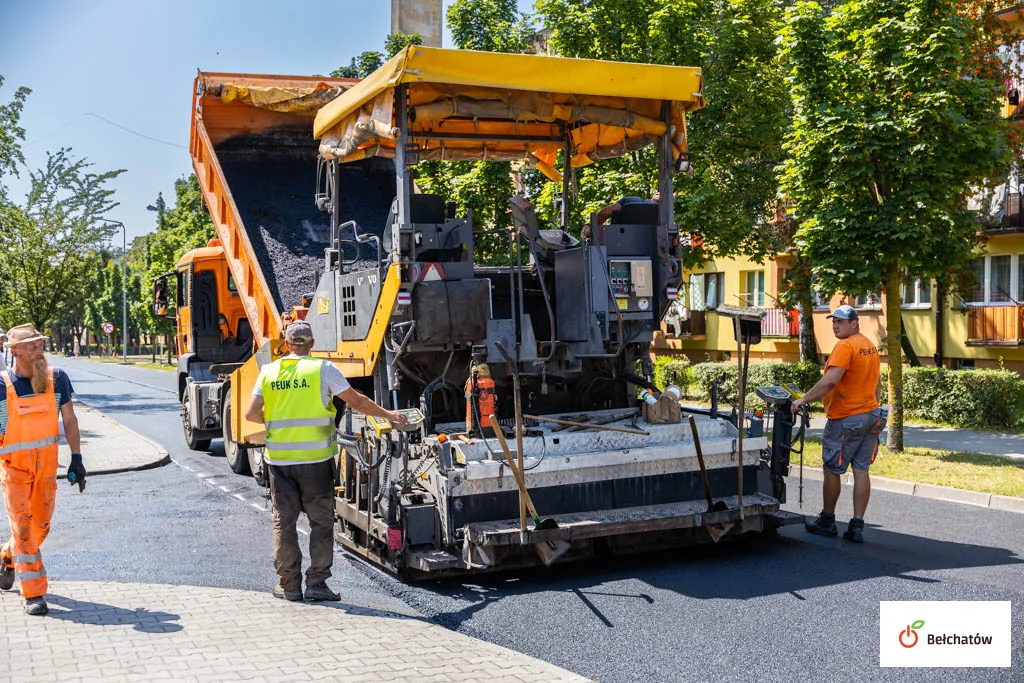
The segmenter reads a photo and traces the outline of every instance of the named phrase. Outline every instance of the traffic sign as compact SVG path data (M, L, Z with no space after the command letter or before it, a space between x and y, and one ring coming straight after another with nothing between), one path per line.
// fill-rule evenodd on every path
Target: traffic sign
M115 328L114 324L110 322L104 322L102 325L102 330L105 334L109 335L113 333Z

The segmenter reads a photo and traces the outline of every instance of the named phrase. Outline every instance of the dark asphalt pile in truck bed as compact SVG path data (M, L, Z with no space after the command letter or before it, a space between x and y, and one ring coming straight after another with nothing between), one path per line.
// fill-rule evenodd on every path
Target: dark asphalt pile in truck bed
M324 250L330 246L330 214L318 210L315 204L317 161L317 144L306 129L232 137L218 145L217 152L227 183L271 293L280 312L284 312L301 303L302 295L314 292L323 269ZM393 161L386 159L370 159L341 166L341 221L356 220L364 232L381 232L394 196ZM374 245L362 245L358 267L372 267L375 263ZM343 249L343 258L350 259L355 255L351 246Z

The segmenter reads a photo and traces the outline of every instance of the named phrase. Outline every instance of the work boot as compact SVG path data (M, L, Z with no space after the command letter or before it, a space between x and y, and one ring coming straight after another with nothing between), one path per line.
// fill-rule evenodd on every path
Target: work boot
M864 541L863 535L864 521L862 518L852 517L843 536L845 540L856 543L863 543Z
M273 596L277 598L295 602L302 601L303 597L301 589L287 590L283 588L280 584L277 584L272 591Z
M15 580L15 575L13 563L11 556L7 555L0 555L0 590L11 590Z
M48 613L49 609L44 597L40 596L39 597L27 598L24 601L24 610L26 614L36 616L46 615Z
M311 601L340 601L341 597L340 594L334 591L327 586L326 582L322 582L314 585L307 586L305 592L305 599Z
M835 514L822 511L812 522L805 522L805 528L808 532L819 535L833 537L837 536L838 532L835 520Z

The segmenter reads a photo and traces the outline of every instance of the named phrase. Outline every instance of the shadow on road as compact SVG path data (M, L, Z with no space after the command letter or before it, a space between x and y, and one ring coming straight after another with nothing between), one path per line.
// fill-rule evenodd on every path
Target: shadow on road
M435 615L439 625L456 630L490 604L514 596L548 592L570 592L576 595L608 629L615 626L601 611L588 596L608 596L654 604L657 597L646 592L626 593L609 592L609 583L637 580L658 590L665 590L699 600L744 600L786 593L803 600L802 591L882 577L894 577L914 582L941 583L942 579L913 575L917 572L1024 564L1024 559L1009 549L931 539L888 531L868 524L871 543L855 546L838 539L780 537L771 539L755 536L715 545L623 557L598 558L585 564L572 564L463 579L459 585L452 580L418 586L422 589L464 604L460 609Z

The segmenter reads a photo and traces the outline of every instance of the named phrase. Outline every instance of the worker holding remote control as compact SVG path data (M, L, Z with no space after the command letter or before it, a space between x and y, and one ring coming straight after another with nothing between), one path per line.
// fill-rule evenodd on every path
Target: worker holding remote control
M331 362L309 356L313 343L312 327L305 321L294 321L285 328L285 339L289 354L261 368L246 414L248 420L264 423L266 427L265 448L273 510L274 561L279 580L272 593L276 597L292 601L339 601L341 596L325 583L331 575L334 549L334 467L337 453L334 396L345 401L351 409L369 416L384 418L400 426L407 425L406 415L383 408L351 386L339 369ZM301 511L305 511L310 524L309 554L310 565L306 572L306 590L302 590L301 555L296 524Z

